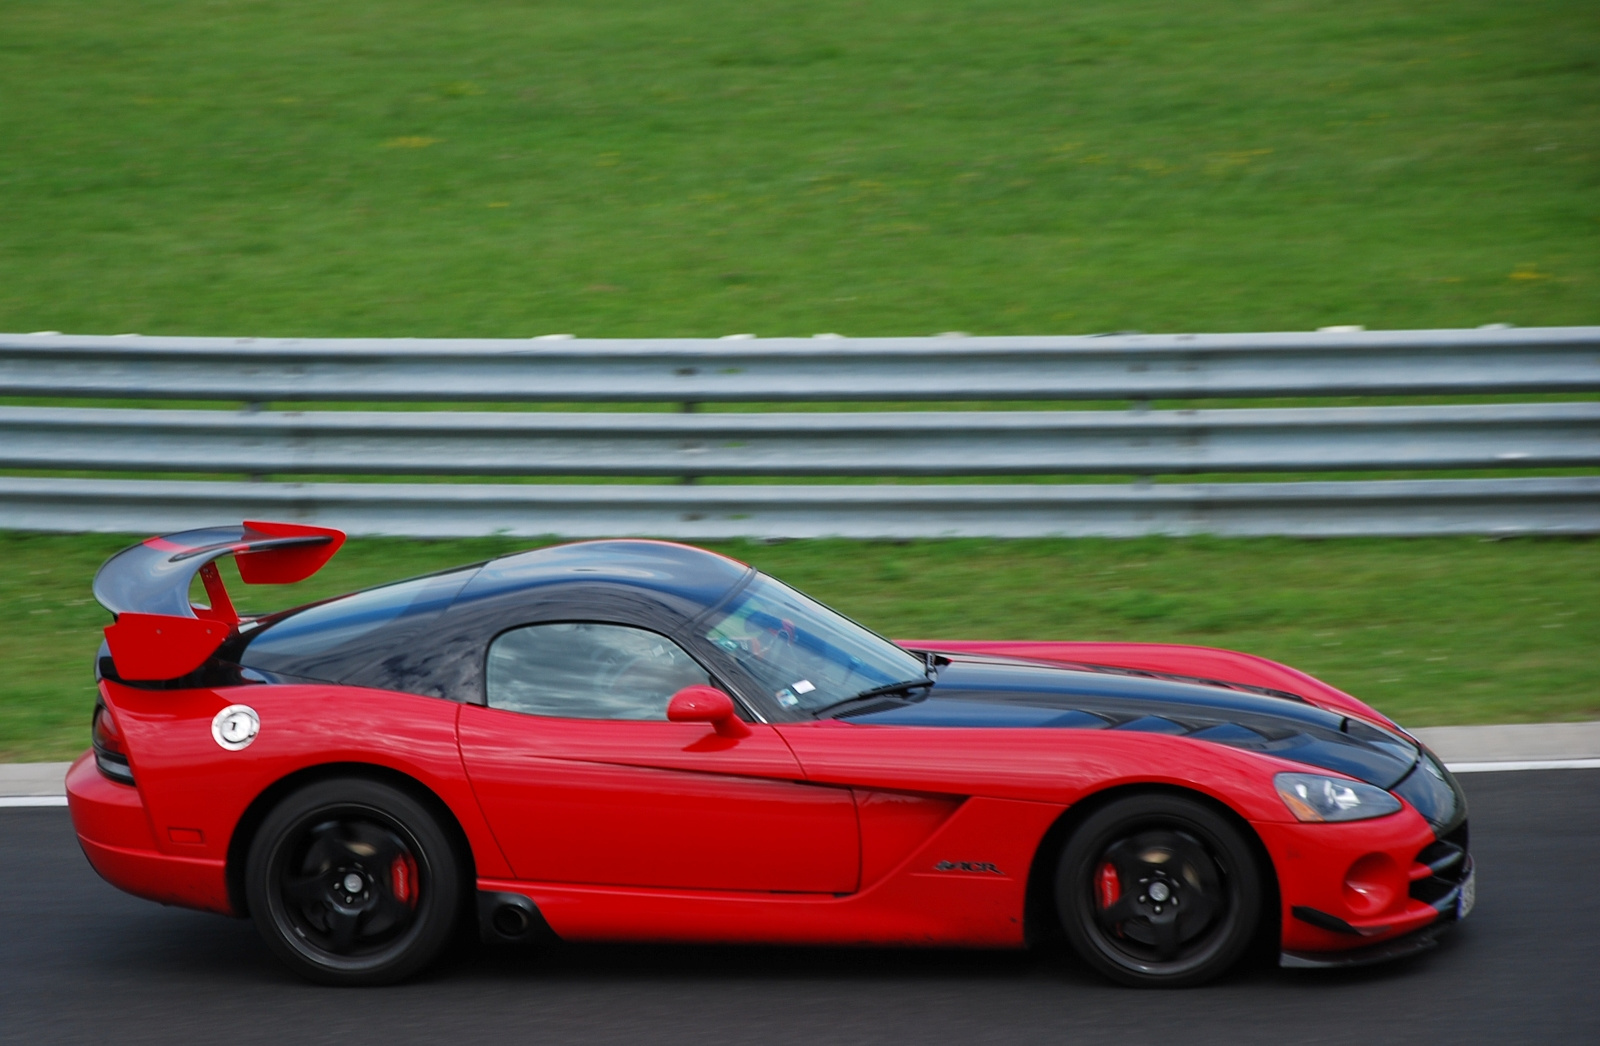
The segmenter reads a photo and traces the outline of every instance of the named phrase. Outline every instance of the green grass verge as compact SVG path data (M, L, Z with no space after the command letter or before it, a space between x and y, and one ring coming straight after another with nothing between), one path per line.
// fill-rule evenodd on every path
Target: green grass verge
M878 334L1302 329L1340 322L1389 327L1595 323L1599 298L1600 25L1588 0L1287 0L1079 0L871 0L483 3L442 0L12 0L0 6L0 215L0 329L258 335L522 336L563 330L590 336Z
M1364 539L1335 540L1152 538L1129 541L1093 540L729 543L712 546L774 573L888 635L922 638L1116 639L1197 643L1247 650L1295 665L1346 689L1408 725L1600 718L1600 544L1592 540ZM67 759L85 746L93 695L90 663L108 616L91 599L89 584L96 567L128 540L105 536L47 536L0 533L0 664L0 760ZM269 609L527 547L525 540L493 538L456 541L356 539L318 577L290 589L230 587L243 607Z
M15 0L0 7L0 215L0 329L204 334L518 336L564 330L590 336L878 334L1303 329L1336 322L1388 327L1595 323L1600 292L1597 194L1600 24L1581 0L1290 3L995 0L672 4L265 0ZM1600 715L1595 544L1581 541L806 542L727 547L893 635L1175 639L1245 648L1306 667L1413 724ZM116 538L0 535L0 759L66 757L82 745L89 708L88 665L104 618L87 583ZM295 601L507 550L515 543L358 541L319 578L280 598Z

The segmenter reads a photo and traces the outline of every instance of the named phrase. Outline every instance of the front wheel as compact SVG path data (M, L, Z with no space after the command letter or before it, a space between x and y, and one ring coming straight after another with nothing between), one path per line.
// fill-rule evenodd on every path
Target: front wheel
M390 984L418 971L435 957L450 937L459 907L462 875L448 838L428 810L409 794L385 784L359 778L327 780L306 786L283 799L265 819L249 848L246 873L247 900L258 929L271 950L300 975L320 983L339 985Z
M1134 986L1181 987L1198 984L1222 974L1240 958L1254 936L1261 914L1261 878L1251 849L1230 821L1203 803L1179 796L1146 793L1116 800L1089 816L1065 845L1056 871L1055 898L1063 930L1077 953L1092 966L1115 980Z

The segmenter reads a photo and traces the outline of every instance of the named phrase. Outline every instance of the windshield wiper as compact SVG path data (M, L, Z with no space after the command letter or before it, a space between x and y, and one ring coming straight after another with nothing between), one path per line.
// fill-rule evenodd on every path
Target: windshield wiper
M816 710L813 714L820 715L845 705L877 697L900 694L914 689L934 687L936 680L932 678L906 680L866 689L850 697L839 700Z

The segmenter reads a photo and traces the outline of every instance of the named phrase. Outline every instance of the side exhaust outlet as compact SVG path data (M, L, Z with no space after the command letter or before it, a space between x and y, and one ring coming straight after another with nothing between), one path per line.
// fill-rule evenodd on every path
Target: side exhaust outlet
M497 891L479 891L477 897L478 919L481 939L487 943L529 943L539 941L553 941L558 939L532 901L517 893Z

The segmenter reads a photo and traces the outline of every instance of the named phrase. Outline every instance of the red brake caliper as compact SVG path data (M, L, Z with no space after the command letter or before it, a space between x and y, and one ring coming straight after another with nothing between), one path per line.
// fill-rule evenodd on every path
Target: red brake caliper
M1120 881L1116 870L1113 864L1108 861L1102 863L1097 872L1097 883L1099 902L1101 909L1108 909L1120 899Z
M396 899L413 908L417 899L416 868L413 858L407 853L395 857L390 868L392 891Z

